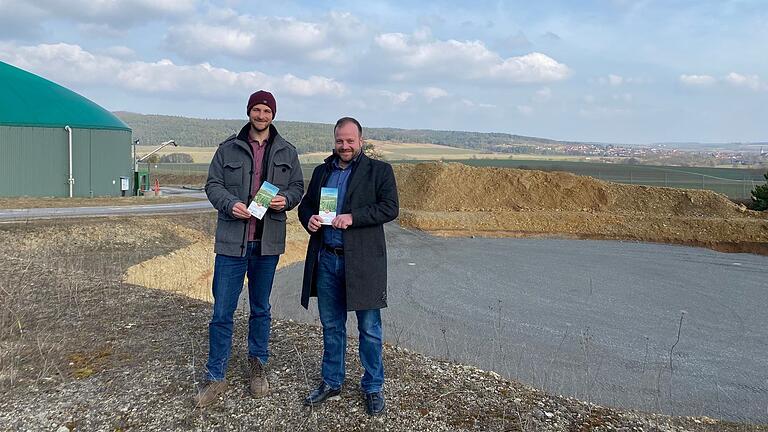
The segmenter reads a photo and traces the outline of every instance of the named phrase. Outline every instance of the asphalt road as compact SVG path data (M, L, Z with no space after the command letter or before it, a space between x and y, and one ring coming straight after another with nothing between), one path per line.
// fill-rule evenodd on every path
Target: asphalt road
M389 306L384 313L386 340L430 355L472 364L550 391L606 405L678 415L701 415L734 420L768 423L768 257L748 254L724 254L705 249L629 242L533 239L439 238L388 224L389 272ZM317 323L316 302L312 300L309 313L298 305L302 266L296 264L279 272L272 294L273 316ZM349 314L350 334L354 334L355 315ZM356 385L357 377L351 377L349 385Z
M163 193L169 195L181 195L192 198L200 198L200 201L194 201L181 203L136 205L128 206L105 206L83 207L49 208L7 209L0 209L0 222L39 219L44 219L66 217L100 217L120 215L154 214L161 213L182 213L190 211L205 211L214 210L204 193L174 188L162 188Z

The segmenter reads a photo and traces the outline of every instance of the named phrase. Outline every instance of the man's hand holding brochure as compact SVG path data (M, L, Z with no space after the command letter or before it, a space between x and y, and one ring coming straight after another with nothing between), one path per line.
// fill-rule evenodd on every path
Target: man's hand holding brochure
M258 219L262 219L270 205L271 201L276 197L279 190L277 187L266 181L264 181L248 208L248 210L252 215Z

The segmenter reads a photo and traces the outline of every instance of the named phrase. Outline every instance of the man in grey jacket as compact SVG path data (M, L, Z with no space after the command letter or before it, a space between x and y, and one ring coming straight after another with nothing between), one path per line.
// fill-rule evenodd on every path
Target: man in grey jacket
M295 147L281 137L272 123L276 112L276 102L272 94L263 90L251 94L247 106L248 123L240 131L220 144L212 160L205 189L209 200L218 211L218 218L215 239L215 259L212 291L214 299L213 315L209 325L209 352L205 382L195 397L196 405L202 407L212 403L228 388L225 376L232 343L233 317L247 273L250 311L248 338L250 373L250 392L255 397L265 396L269 388L264 368L269 356L268 344L271 322L269 299L279 255L285 252L286 212L299 204L304 190L303 176ZM253 217L248 210L249 205L265 180L279 189L262 218Z

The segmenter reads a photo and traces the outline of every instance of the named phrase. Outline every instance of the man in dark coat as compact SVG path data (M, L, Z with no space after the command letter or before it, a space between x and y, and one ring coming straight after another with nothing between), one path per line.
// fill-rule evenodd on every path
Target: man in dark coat
M247 273L250 311L248 335L248 345L250 369L250 392L255 398L267 394L269 388L264 368L269 356L268 344L271 324L271 309L269 300L278 259L285 249L286 223L286 212L299 204L304 190L303 176L295 147L282 137L272 123L276 110L276 102L272 94L264 90L252 93L246 105L249 122L240 131L220 144L210 165L205 191L211 203L218 211L214 250L216 254L212 289L214 300L213 314L209 326L209 354L206 366L206 381L195 397L196 405L201 407L213 403L227 388L225 376L232 343L233 317ZM260 219L251 215L248 206L266 180L279 190Z
M339 396L345 376L346 329L347 311L356 311L359 334L359 356L365 372L361 380L368 414L375 415L383 413L385 405L383 393L384 376L382 350L383 338L380 309L387 306L387 266L386 245L383 224L396 218L399 211L397 189L392 167L384 162L368 158L362 151L362 128L357 120L345 116L337 122L334 128L335 145L333 154L314 170L307 192L299 207L299 219L310 235L305 264L301 303L307 309L310 296L318 297L318 308L323 329L322 383L305 400L305 405L310 406ZM323 218L319 215L321 188L336 188L337 198L336 215L329 224L323 224Z

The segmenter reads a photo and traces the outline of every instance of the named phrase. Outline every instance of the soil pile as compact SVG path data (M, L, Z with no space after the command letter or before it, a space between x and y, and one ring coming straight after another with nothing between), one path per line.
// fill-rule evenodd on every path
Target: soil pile
M138 263L128 268L123 277L123 282L182 294L193 298L210 302L213 301L211 289L213 276L214 253L213 228L209 227L208 231L195 231L175 224L166 228L179 237L189 242L189 244L165 255ZM295 209L289 212L286 229L286 252L280 255L278 269L304 260L309 236L298 221L297 211Z
M668 188L617 184L562 172L548 172L501 168L472 167L455 163L426 163L394 166L399 188L401 211L400 224L445 235L482 235L505 236L540 235L603 239L622 239L702 246L724 251L768 254L768 214L751 211L712 191Z
M563 172L549 172L502 168L489 168L473 167L456 163L426 163L415 165L397 165L396 170L402 207L413 210L434 211L520 210L592 211L618 213L652 213L656 215L699 217L743 217L745 212L722 195L707 190L692 190L617 184Z

